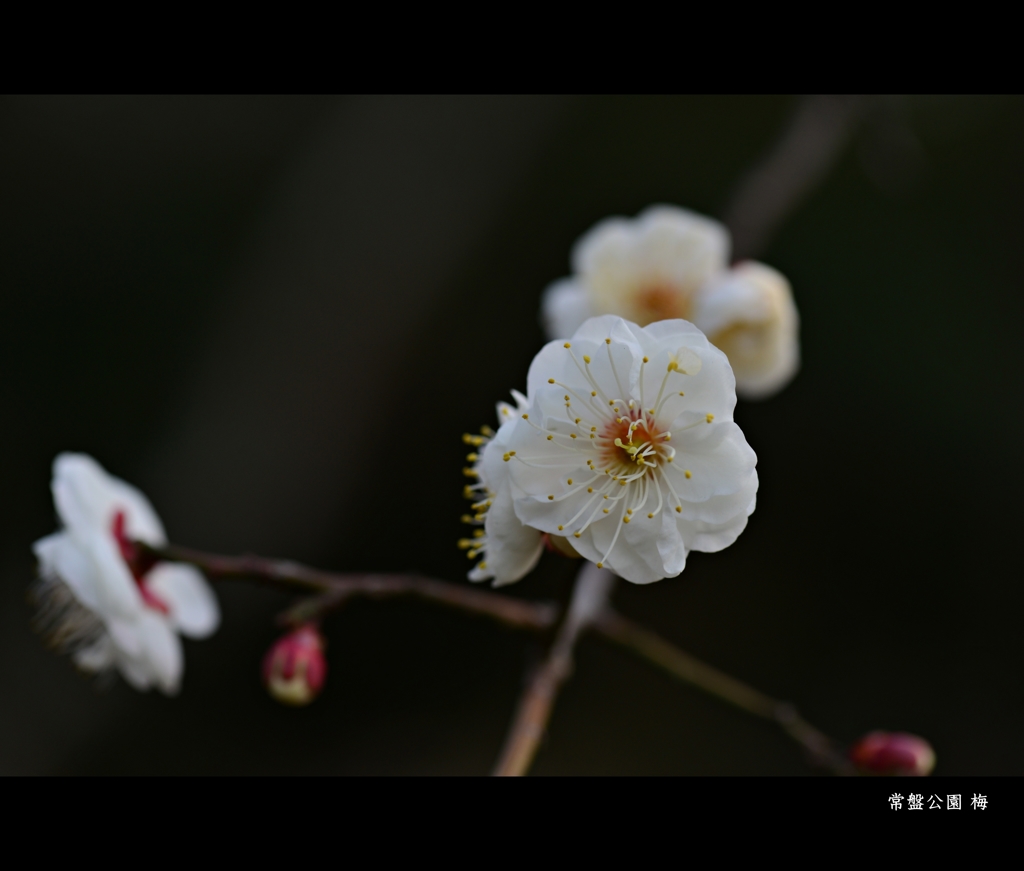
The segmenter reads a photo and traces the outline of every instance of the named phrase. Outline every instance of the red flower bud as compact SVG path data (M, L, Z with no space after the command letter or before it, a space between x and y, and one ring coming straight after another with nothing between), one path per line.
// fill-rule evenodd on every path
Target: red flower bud
M850 748L849 757L856 767L865 773L876 774L924 776L931 772L935 764L935 754L930 744L921 737L905 733L891 733L880 731L875 731L863 737Z
M325 641L314 624L305 624L277 641L265 655L262 666L263 681L271 695L278 701L288 705L299 706L308 704L318 696L324 684L327 668L324 652Z

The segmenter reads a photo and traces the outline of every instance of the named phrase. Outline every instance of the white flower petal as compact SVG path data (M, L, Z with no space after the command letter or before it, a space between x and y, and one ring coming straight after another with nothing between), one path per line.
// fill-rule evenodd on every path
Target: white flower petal
M737 391L746 398L765 398L779 391L792 379L799 367L799 318L788 281L774 269L756 262L744 262L712 282L701 293L693 318L714 343L727 354L735 373Z
M149 572L145 579L146 586L169 606L169 616L175 628L187 637L204 638L216 631L220 621L220 613L216 597L201 573L192 566L173 563L160 563Z
M96 461L84 454L62 453L54 460L53 469L52 489L57 510L65 526L74 533L86 531L90 534L97 530L109 528L113 515L113 495L109 486L109 477Z
M756 506L756 496L753 496L745 508L730 519L717 523L695 522L696 523L681 522L680 526L685 539L689 542L691 550L710 553L717 552L733 544L745 527Z
M55 575L66 584L81 604L96 612L100 606L97 574L92 560L65 531L50 535L33 543L33 550L40 563L43 576Z
M168 695L175 695L179 690L183 667L183 654L180 640L172 628L168 619L155 611L146 610L139 619L139 636L142 640L144 649L139 659L151 682Z
M574 244L570 257L573 270L576 274L588 277L606 275L609 282L629 279L631 265L631 256L634 244L634 235L631 222L627 219L613 216L598 223Z
M747 442L738 426L730 421L708 425L703 415L697 413L695 426L674 439L676 452L672 462L664 465L664 473L672 476L673 484L680 496L689 504L702 503L714 496L730 495L745 487L756 466L756 455ZM672 426L674 430L681 431L687 429L681 423L690 419L690 413L683 413Z
M666 511L661 514L662 531L658 539L658 550L664 569L665 577L674 577L681 573L685 567L687 552L686 544L679 528L680 524L672 515L672 511Z
M96 673L104 671L116 664L117 658L116 648L109 636L104 636L90 646L78 650L73 653L72 658L77 667L85 671Z
M726 229L719 222L688 210L670 206L652 206L639 215L636 222L636 268L649 270L667 277L677 283L698 286L725 268L728 260L729 238Z
M503 484L495 495L493 503L488 511L485 526L487 536L486 569L481 571L478 566L470 575L471 580L494 578L494 586L500 586L520 580L535 566L543 551L543 542L537 530L521 524L515 516L508 484Z
M642 325L668 318L688 317L699 288L725 268L728 256L728 235L722 224L689 211L669 206L654 206L634 220L614 218L601 222L576 243L572 256L575 278L588 294L592 312L619 315Z
M142 657L145 645L142 636L143 628L138 620L125 620L114 618L106 618L105 624L111 639L119 654L134 659Z
M572 279L563 279L552 284L543 292L541 306L541 319L547 336L553 340L570 336L594 313L590 299L584 287Z
M659 393L668 398L659 416L671 420L682 411L697 409L704 414L711 413L718 422L731 421L736 403L735 381L729 361L723 352L711 345L697 327L685 320L659 321L642 329L641 351L651 361L644 367L643 394L645 405L650 406ZM678 358L680 346L700 357L700 370L691 375L676 371L668 372L668 366Z
M157 546L166 544L167 538L162 524L151 504L141 491L118 478L110 477L110 488L114 504L125 511L126 526L125 531L128 538Z
M118 670L128 683L135 689L139 691L148 691L154 682L145 662L127 655L115 648L115 664Z
M592 525L580 539L571 539L577 550L592 561L610 569L629 582L641 584L651 583L669 577L657 546L662 529L658 518L650 519L638 515L627 524L622 522L623 512L620 505L617 510L613 510L607 520Z
M544 346L531 364L527 378L527 393L532 404L534 395L549 384L550 379L563 384L575 384L579 389L581 400L591 394L585 371L606 388L604 399L620 398L615 394L631 392L639 376L641 353L628 322L619 317L607 315L588 319L572 337L571 341L553 341ZM608 338L612 339L612 345L605 343Z
M107 531L111 529L115 513L119 510L125 512L126 532L130 537L156 544L164 544L166 539L162 524L148 500L137 488L108 474L92 457L84 454L62 453L54 460L52 485L56 506L63 522L74 533Z
M90 536L72 532L77 544L89 555L94 566L97 580L96 590L101 614L120 619L134 619L145 607L137 585L128 566L121 555L118 545L111 535L97 532Z

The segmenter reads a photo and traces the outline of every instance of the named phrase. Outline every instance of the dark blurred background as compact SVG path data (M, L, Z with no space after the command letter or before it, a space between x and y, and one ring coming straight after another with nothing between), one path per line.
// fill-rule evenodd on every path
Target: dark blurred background
M486 773L496 758L537 641L471 617L416 602L356 602L328 622L330 676L324 695L306 710L283 709L265 694L257 673L287 595L232 582L219 586L224 625L212 640L186 643L184 691L174 700L116 685L102 692L32 634L25 594L34 572L30 543L55 529L49 466L59 450L85 451L148 494L176 543L227 553L249 551L341 570L414 570L462 583L468 564L454 542L461 535L463 432L494 421L494 402L524 383L527 366L543 340L536 318L540 291L567 272L570 245L600 219L667 202L721 217L742 178L775 143L797 107L796 98L552 98L22 97L0 99L0 773ZM1019 386L1024 222L1024 101L1018 98L926 98L872 100L830 169L759 254L791 279L802 318L803 371L778 398L738 406L736 417L759 456L759 507L736 545L717 555L695 555L680 578L617 590L618 607L712 664L796 705L818 727L846 742L875 727L918 732L936 746L939 774L1024 774L1020 571L1017 566L1024 425ZM799 750L774 728L685 688L595 638L585 638L534 771L544 774L807 774ZM517 596L554 597L576 565L547 554L538 572L509 590Z

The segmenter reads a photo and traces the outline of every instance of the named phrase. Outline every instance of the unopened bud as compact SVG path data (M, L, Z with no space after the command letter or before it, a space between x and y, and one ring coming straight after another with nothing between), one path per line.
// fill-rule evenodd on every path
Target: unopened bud
M296 706L307 705L318 696L324 684L327 668L324 652L325 642L317 628L311 624L305 624L277 641L265 655L262 666L263 681L271 695L281 703Z
M850 748L849 757L856 767L865 773L878 774L924 776L931 772L935 764L935 754L930 744L922 738L906 733L890 733L876 730L863 737Z

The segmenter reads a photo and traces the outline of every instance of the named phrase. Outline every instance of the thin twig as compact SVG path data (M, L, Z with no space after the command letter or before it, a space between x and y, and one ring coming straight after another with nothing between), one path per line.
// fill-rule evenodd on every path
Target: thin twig
M759 255L779 226L837 161L871 100L863 96L844 96L814 95L802 98L787 126L773 148L740 182L725 213L724 221L732 232L735 256L741 259Z
M561 685L570 677L573 667L573 650L580 635L606 607L615 579L611 573L587 562L581 570L576 581L572 599L545 660L531 677L520 699L516 714L494 772L498 776L522 776L528 771L545 733Z
M551 603L525 601L489 591L413 575L347 574L330 573L289 561L279 561L251 555L232 557L206 553L173 545L155 547L138 543L150 558L192 564L212 579L250 579L294 591L314 592L320 595L299 603L284 614L284 622L295 624L318 618L356 596L382 598L409 595L489 617L512 627L538 630L549 629L556 622L557 610Z
M663 669L673 676L747 712L774 722L805 749L812 762L837 774L854 774L853 766L842 756L836 743L801 717L791 704L779 701L704 663L666 641L653 632L607 608L592 623L596 632Z

